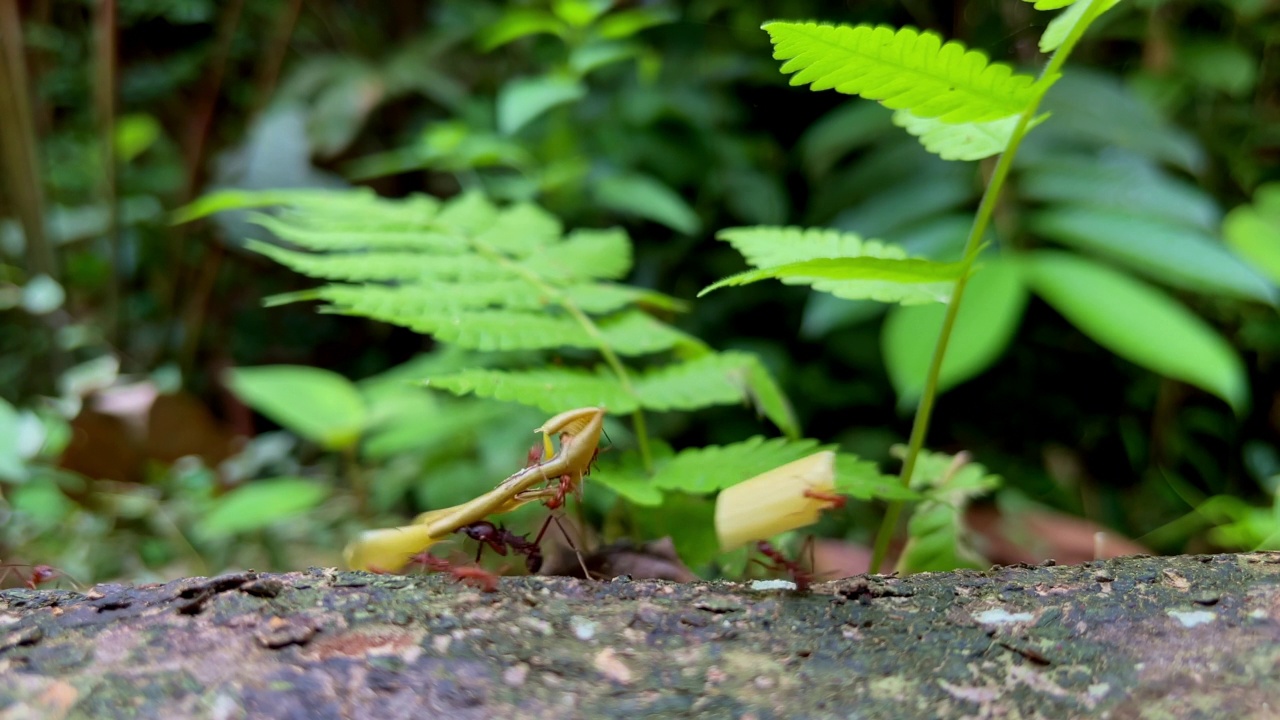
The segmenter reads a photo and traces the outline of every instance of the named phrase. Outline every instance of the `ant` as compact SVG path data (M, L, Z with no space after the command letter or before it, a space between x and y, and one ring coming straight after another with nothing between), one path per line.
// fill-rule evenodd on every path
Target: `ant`
M425 551L411 558L411 564L417 564L432 572L446 572L450 573L454 581L476 588L486 593L497 592L499 575L475 566L459 566L441 558L436 557Z
M536 492L547 496L542 503L552 512L544 522L532 544L536 548L540 543L550 523L554 521L568 545L574 551L585 578L590 579L591 575L581 554L559 520L555 511L564 507L569 491L573 490L576 496L581 501L581 484L575 484L571 475L565 474L554 480L548 479L548 483L558 483L554 490L550 487ZM544 457L544 446L536 443L529 449L526 459L526 467L532 467L540 463ZM488 539L482 539L472 534L473 529L482 523L476 523L460 530L483 543L487 543L497 551L505 555L499 548L504 541L498 538L496 544ZM597 446L594 451L583 473L583 477L588 476L601 451ZM528 555L527 551L513 544L512 548L521 553ZM505 538L505 543L510 544L510 538L513 534L508 532ZM535 557L529 554L528 563L532 566ZM538 550L537 561L541 566L541 554ZM523 536L514 536L520 538L520 542L526 542ZM482 533L487 531L480 529Z
M462 527L458 531L479 542L475 562L479 563L481 555L486 545L502 556L506 556L509 548L516 553L526 555L526 566L529 573L534 574L540 569L543 559L540 548L541 531L535 541L530 542L525 535L520 535L484 520Z
M15 569L21 567L30 567L31 569L23 583L26 588L36 590L39 586L47 583L59 576L67 577L64 573L51 566L42 564L33 566L22 564L6 564L0 566L0 583L2 583L12 575L20 578L21 574Z
M796 586L796 592L806 592L812 584L815 578L812 568L812 536L805 543L811 556L810 569L806 569L798 562L790 559L782 552L766 541L759 541L756 546L757 550L773 562L767 563L757 560L753 561L772 572L785 573L789 575ZM805 552L802 547L801 555Z
M838 510L842 509L846 506L847 500L846 496L830 492L808 488L803 491L803 496L824 501L828 504L828 510Z

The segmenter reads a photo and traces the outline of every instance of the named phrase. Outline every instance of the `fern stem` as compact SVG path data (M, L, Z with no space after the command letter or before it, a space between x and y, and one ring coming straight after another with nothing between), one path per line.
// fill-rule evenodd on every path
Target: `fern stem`
M965 244L962 273L956 282L930 363L926 380L913 422L906 455L900 474L900 483L905 487L909 486L918 458L923 447L936 398L941 367L972 267L982 247L982 241L1019 147L1044 95L1042 90L1021 115L1005 151L1001 153L985 190ZM1107 0L1090 0L1090 7L1050 59L1041 73L1041 79L1057 74L1076 43L1090 24L1100 13L1099 9ZM898 524L904 503L900 500L889 503L876 537L869 572L878 572L886 557L889 545Z
M637 395L625 366L610 345L593 320L566 295L534 272L510 260L507 256L483 241L473 241L476 248L493 260L518 274L533 285L542 293L556 302L573 318L596 343L597 348L625 391L632 395ZM645 471L650 474L653 469L645 420L641 409L637 408L632 414L634 433Z

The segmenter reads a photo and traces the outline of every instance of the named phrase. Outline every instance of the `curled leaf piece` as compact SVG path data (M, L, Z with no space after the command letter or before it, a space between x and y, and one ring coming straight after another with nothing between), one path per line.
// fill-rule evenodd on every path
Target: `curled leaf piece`
M822 451L770 470L722 491L716 499L715 525L721 551L729 551L749 542L763 540L784 532L809 525L817 521L821 512L831 506L829 496L834 490L836 454L831 451Z

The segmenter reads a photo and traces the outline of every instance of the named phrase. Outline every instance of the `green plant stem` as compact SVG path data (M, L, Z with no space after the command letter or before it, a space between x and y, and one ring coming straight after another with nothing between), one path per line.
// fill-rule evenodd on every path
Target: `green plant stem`
M541 292L551 298L575 319L595 342L602 357L617 377L624 390L633 395L637 395L626 368L592 319L556 287L552 286L537 274L510 260L495 248L483 242L476 242L477 248L495 261L509 268L531 283ZM634 433L644 469L652 473L652 460L643 411L638 408L632 414Z
M1027 131L1028 124L1034 118L1047 87L1045 87L1022 113L1005 151L1001 153L985 190L965 244L962 272L955 285L930 363L926 380L914 419L907 452L900 474L900 483L905 487L909 486L920 453L923 447L936 398L941 368L963 295L975 261L982 247L982 241L1019 146ZM1091 5L1052 57L1040 75L1041 80L1056 76L1074 46L1106 0L1090 0ZM876 537L870 567L870 572L878 572L887 555L889 544L896 530L904 504L901 500L890 502Z

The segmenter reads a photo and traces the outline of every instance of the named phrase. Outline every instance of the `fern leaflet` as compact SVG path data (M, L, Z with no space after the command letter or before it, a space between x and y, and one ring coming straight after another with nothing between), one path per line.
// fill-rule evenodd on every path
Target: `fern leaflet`
M743 254L748 263L760 269L731 276L704 289L702 294L726 285L737 285L776 277L787 284L804 284L845 299L867 299L905 304L916 304L947 301L960 271L960 264L942 263L908 257L901 246L876 240L863 240L859 235L832 230L761 226L723 230L716 237L728 242Z
M913 136L917 137L926 150L939 156L944 160L975 161L1001 153L1005 150L1019 119L1017 115L985 122L948 123L935 119L920 118L905 110L897 110L893 116L893 122ZM1028 125L1028 131L1048 118L1047 114L1034 118Z
M678 490L691 493L711 493L741 482L772 469L827 448L819 448L816 440L791 441L779 438L767 440L759 435L747 440L727 445L688 449L680 452L658 470L651 481L655 486L667 490Z
M813 90L830 89L878 101L892 109L907 109L920 118L937 118L951 123L988 121L1022 113L1051 82L1013 73L1009 65L990 63L982 52L968 50L956 41L944 43L939 35L910 28L894 29L887 26L837 26L808 23L771 22L763 25L775 46L775 59L786 60L781 72L795 74L789 82L793 85L810 84Z
M927 498L916 506L908 523L908 539L897 568L906 573L963 568L981 568L988 564L968 543L963 518L968 503L999 486L1000 478L987 472L981 464L965 462L963 457L921 451L911 483L912 488L923 492Z

